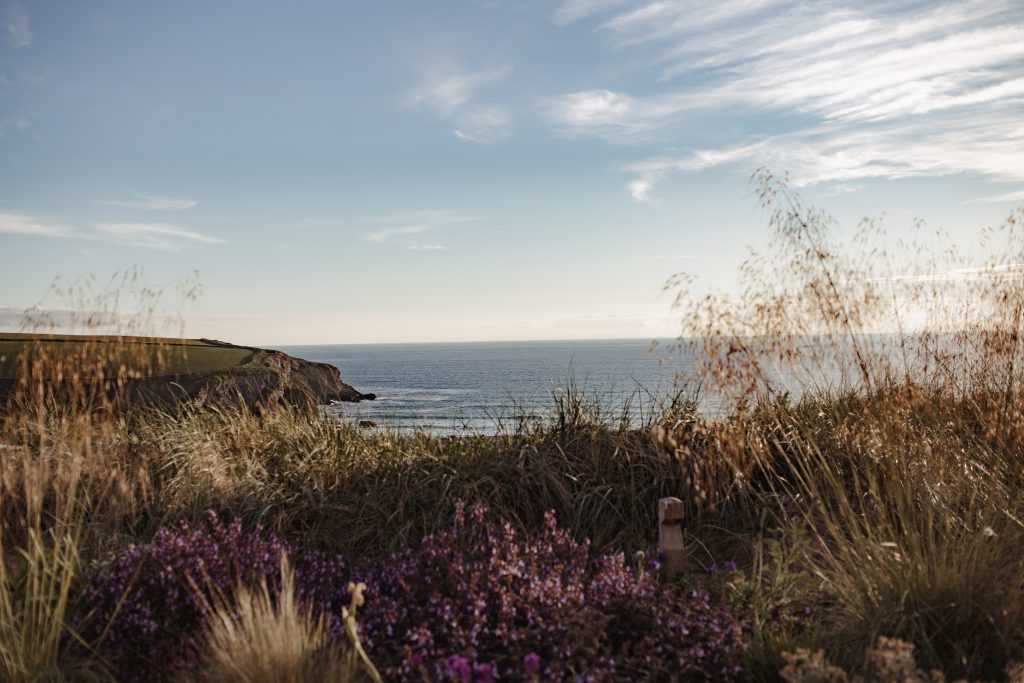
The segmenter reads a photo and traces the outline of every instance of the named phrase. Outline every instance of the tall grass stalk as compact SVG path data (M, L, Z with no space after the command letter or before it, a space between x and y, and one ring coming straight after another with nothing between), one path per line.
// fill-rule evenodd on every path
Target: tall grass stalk
M18 549L15 555L6 554L0 569L0 678L7 681L47 681L65 679L65 672L61 660L61 647L68 635L70 604L73 585L77 578L80 566L74 538L70 536L61 537L51 532L44 537L35 529L29 533L27 548Z
M79 552L79 538L85 507L80 497L80 480L74 475L62 482L62 493L49 513L44 513L36 503L44 495L37 482L26 478L25 485L37 500L22 519L28 523L16 533L22 542L16 546L0 536L0 678L6 681L50 681L80 678L85 674L64 656L68 643L78 638L72 626L74 591L80 574L82 561Z
M911 640L926 663L961 675L997 677L1008 657L1021 657L1024 616L1024 499L1021 361L1024 301L1024 234L1020 209L982 237L988 255L977 261L977 250L943 249L945 236L918 223L915 238L892 238L879 221L865 221L851 237L839 241L832 217L804 204L782 178L762 169L756 176L758 196L768 216L771 241L765 253L752 252L742 268L743 296L696 295L685 276L672 280L685 321L680 345L702 359L702 375L712 391L727 396L737 410L728 420L745 437L746 456L728 450L739 470L752 472L752 504L772 511L777 529L803 528L811 539L801 567L816 576L831 603L818 633L830 643L834 660L850 665L881 635ZM660 436L681 443L672 450L686 454L686 432Z

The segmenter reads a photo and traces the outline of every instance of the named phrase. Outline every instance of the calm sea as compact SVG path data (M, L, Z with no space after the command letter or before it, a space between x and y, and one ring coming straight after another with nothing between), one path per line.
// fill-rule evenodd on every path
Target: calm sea
M341 370L343 380L363 393L376 393L378 400L356 404L334 404L329 410L350 419L365 420L402 429L419 428L441 433L456 433L468 430L492 432L519 412L541 420L552 411L553 397L564 389L571 378L606 409L618 411L627 402L635 418L648 414L654 405L654 398L669 395L679 376L683 382L693 379L693 364L671 354L663 344L652 350L651 340L588 340L570 341L288 346L279 349L298 357L333 364Z

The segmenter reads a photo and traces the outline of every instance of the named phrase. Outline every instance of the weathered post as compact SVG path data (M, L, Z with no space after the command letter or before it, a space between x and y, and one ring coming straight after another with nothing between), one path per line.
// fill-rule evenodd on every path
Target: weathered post
M662 575L664 580L671 581L684 570L685 558L685 552L683 532L683 503L680 499L673 497L659 499L658 509L659 527L659 550L663 556Z

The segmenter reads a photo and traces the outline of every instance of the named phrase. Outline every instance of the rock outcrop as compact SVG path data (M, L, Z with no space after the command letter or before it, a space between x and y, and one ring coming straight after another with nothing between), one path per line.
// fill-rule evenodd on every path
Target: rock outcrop
M258 413L284 406L310 406L375 399L375 395L362 393L342 381L340 370L329 364L303 360L282 352L242 346L211 340L170 340L136 337L39 336L19 335L12 342L24 343L25 362L9 363L0 383L0 407L12 408L23 402L51 401L59 405L95 405L96 398L108 405L120 405L122 401L167 402L190 400L199 405L234 404L242 403ZM166 355L180 360L160 365L164 370L144 369L127 375L119 370L132 363L133 356L152 357L154 348L167 349ZM222 363L210 360L211 353L228 360ZM16 366L22 368L15 375L11 369Z
M247 365L202 375L176 376L172 378L154 378L145 381L154 385L167 384L169 380L183 393L200 405L241 400L248 406L256 410L272 410L283 405L324 405L334 402L355 402L375 399L374 394L363 394L342 381L340 370L333 365L300 359L278 351L255 349L253 358Z

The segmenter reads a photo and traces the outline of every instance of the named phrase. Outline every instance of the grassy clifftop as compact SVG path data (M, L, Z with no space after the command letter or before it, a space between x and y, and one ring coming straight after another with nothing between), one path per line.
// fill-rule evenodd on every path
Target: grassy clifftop
M4 403L30 398L85 402L101 396L108 400L125 398L189 398L202 403L241 400L250 407L271 408L282 403L294 404L327 403L331 401L357 401L367 397L341 381L340 371L331 365L298 359L281 352L231 344L214 340L102 335L75 335L0 333L0 400Z
M130 353L137 358L141 355L148 357L151 363L157 364L157 356L162 354L165 358L158 370L164 375L176 375L199 374L241 368L254 362L261 350L249 347L243 347L212 340L200 339L182 339L155 337L13 333L0 332L0 378L12 379L17 376L19 358L23 353L41 350L50 353L61 351L72 352L87 346L100 348L107 347L108 351L119 353Z

